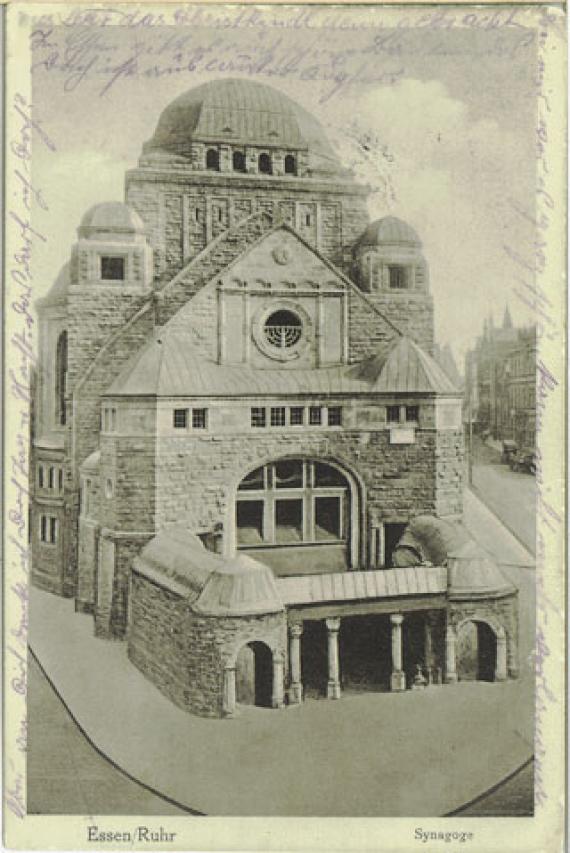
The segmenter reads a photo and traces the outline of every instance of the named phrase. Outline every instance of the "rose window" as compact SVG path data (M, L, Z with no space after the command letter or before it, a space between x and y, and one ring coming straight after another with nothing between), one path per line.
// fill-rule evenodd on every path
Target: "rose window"
M302 322L298 315L291 311L283 309L274 312L267 319L264 325L264 335L266 340L270 345L279 349L288 349L295 346L301 340L302 330Z

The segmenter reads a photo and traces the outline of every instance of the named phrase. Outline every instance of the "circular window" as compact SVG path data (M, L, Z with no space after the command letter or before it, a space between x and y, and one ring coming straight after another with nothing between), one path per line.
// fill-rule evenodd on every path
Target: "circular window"
M269 315L264 325L264 335L266 340L270 345L280 349L289 349L293 347L300 341L302 333L302 322L299 316L292 311L284 309L275 311Z

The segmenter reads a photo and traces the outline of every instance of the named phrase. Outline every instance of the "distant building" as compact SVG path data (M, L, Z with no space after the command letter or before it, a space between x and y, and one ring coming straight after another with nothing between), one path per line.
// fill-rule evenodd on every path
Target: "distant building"
M471 420L478 433L487 433L497 440L515 440L520 447L534 448L535 442L535 423L536 409L535 394L536 372L536 327L514 328L507 306L501 328L496 328L491 318L485 321L483 333L473 350L467 353L465 361L465 389L464 422Z

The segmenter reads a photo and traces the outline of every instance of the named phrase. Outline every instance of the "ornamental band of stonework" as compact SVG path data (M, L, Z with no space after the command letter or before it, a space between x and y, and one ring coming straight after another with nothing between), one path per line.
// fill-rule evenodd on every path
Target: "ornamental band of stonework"
M246 703L279 708L311 696L339 697L352 671L357 683L358 655L368 656L374 687L397 690L455 681L469 650L464 627L478 632L477 677L494 681L517 676L518 595L489 557L470 538L462 523L463 449L461 394L436 360L428 266L417 233L403 221L389 216L369 223L366 204L368 192L337 159L316 119L273 87L225 79L191 89L164 109L153 138L144 144L138 166L126 174L125 202L97 204L83 216L71 255L46 298L39 301L40 367L35 391L32 502L33 583L42 589L73 599L99 638L126 641L130 660L172 701L197 715L230 716Z

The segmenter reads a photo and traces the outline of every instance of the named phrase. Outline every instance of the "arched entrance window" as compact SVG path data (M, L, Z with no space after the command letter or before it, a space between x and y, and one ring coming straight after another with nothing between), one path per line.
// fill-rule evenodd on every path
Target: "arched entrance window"
M347 551L352 529L351 514L353 508L351 487L345 475L337 468L327 463L299 458L292 458L269 463L253 470L239 484L236 499L236 544L239 549L264 549L263 559L268 562L277 574L303 574L315 571L333 571L347 569L351 561ZM303 549L302 558L298 549Z
M285 174L289 174L296 175L296 163L295 158L292 154L285 155L284 164L284 168Z
M65 401L67 377L67 331L62 331L57 340L56 353L55 386L55 398L56 424L62 426L66 424L66 414Z
M458 679L464 681L474 680L495 681L497 666L497 636L487 622L470 620L461 625L457 638L457 671Z
M271 159L269 154L265 153L260 153L258 160L258 169L260 173L268 174L272 174L272 164Z
M272 707L273 656L271 651L265 643L256 641L248 644L241 649L236 658L236 700L239 704L254 705L265 707Z
M208 149L206 156L206 169L219 171L219 152L215 149Z

